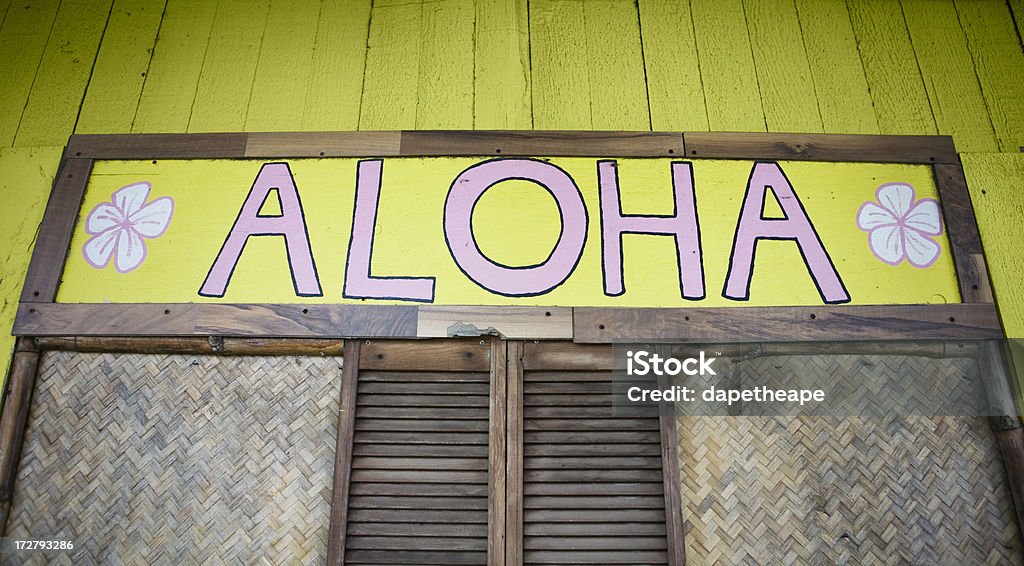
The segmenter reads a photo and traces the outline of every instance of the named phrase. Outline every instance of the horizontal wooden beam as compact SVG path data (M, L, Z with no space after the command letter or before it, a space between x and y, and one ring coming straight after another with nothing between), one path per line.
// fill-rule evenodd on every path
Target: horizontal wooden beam
M622 341L720 342L724 343L757 342L960 339L1003 338L996 308L991 304L941 304L925 305L687 308L574 308L574 341L585 343L608 343Z
M401 154L408 156L503 156L508 155L531 156L669 157L684 155L683 136L679 133L649 132L589 131L536 131L402 131Z
M828 134L736 133L701 133L684 133L684 140L687 158L696 158L832 161L840 162L913 163L925 164L948 163L959 163L959 159L951 137L945 136L904 136Z
M400 306L257 304L79 304L57 303L36 304L26 303L19 306L13 334L25 336L227 336L321 338L370 337L416 337L416 306Z
M297 133L254 133L248 134L245 150L245 157L255 158L318 157L382 157L399 155L402 136L402 131L363 131L361 132L345 132L323 133L319 132Z
M480 307L454 307L429 305L418 307L418 325L417 336L422 338L493 335L511 339L571 339L573 330L572 323L572 309L564 307L530 307L508 306Z
M72 157L96 159L177 159L200 158L239 158L245 156L248 133L204 133L202 134L77 134L70 137L65 153L65 157Z
M295 338L226 338L211 336L205 337L122 337L54 336L50 337L37 337L34 342L40 351L58 350L62 351L128 353L261 356L291 355L304 356L342 356L343 339Z

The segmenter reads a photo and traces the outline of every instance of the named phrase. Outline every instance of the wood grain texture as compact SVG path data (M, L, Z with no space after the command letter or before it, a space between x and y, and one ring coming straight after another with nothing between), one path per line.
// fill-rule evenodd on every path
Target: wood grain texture
M900 5L890 0L860 0L847 3L860 55L881 134L937 134L935 121Z
M320 133L308 132L294 133L251 133L246 136L245 156L270 158L287 157L378 157L399 155L402 136L402 132L392 131L362 131L360 132L342 132Z
M476 0L475 27L473 126L479 129L531 129L533 124L531 90L529 17L527 0Z
M423 371L464 372L490 372L490 349L489 340L469 339L434 340L426 341L380 340L367 340L362 346L361 367L367 370L393 370L405 368L414 368Z
M99 51L94 64L75 127L75 133L128 133L132 131L132 126L152 57L165 6L167 0L122 0L115 3L107 21Z
M247 145L247 133L214 133L212 134L137 134L127 135L77 134L68 139L66 153L68 157L98 159L171 159L237 157L245 156Z
M345 2L321 2L312 62L312 71L306 95L301 125L304 131L354 130L358 128L360 99L365 67L371 0L356 0Z
M451 128L472 129L474 120L474 23L475 8L473 0L437 0L422 3L420 25L417 31L420 43L416 99L416 115L415 128L420 129Z
M583 343L608 343L616 341L667 340L682 342L729 342L821 340L825 341L907 339L969 339L1001 338L1003 334L995 306L988 304L947 304L900 306L747 307L712 309L652 309L574 308L574 340Z
M10 379L5 392L4 410L0 418L0 504L3 508L4 520L13 495L22 444L36 378L39 359L39 352L30 351L30 347L15 352L11 368Z
M328 536L327 564L339 565L344 564L346 536L348 520L352 453L355 430L355 420L357 393L361 348L359 341L346 341L344 348L344 360L342 370L335 465Z
M677 432L678 420L673 406L670 410L665 408L659 411L661 462L663 477L663 502L665 514L668 560L669 566L686 566L686 552L685 543L686 525L682 510L682 503L680 468L681 463L678 453L678 436ZM671 387L671 379L667 376L660 376L659 385L663 390Z
M603 0L599 1L584 1L579 3L583 9L587 47L585 65L588 76L591 128L598 130L651 130L651 125L646 83L646 77L636 0Z
M1019 101L1024 100L1024 82L1018 79L1024 75L1024 48L1010 12L1009 4L994 2L979 2L967 0L958 0L955 5L959 21L965 35L990 119L999 143L1000 152L1013 152L1024 143L1024 110Z
M1009 0L1008 5L1011 9L1018 34L1024 36L1024 0Z
M373 2L366 54L366 70L363 77L359 123L359 129L364 130L416 128L417 88L419 77L419 63L421 8L420 1L399 3Z
M416 308L406 306L231 304L107 304L29 303L22 301L15 324L15 333L19 335L50 336L187 336L194 335L286 337L415 337Z
M249 356L278 356L282 355L307 356L343 356L343 341L338 339L235 338L211 337L101 337L66 336L62 337L37 337L33 340L40 351L106 352L119 353L232 355Z
M218 3L190 0L168 0L160 26L157 40L132 124L132 133L171 133L187 131L193 104L209 43Z
M544 369L554 371L574 371L579 370L602 371L609 371L613 369L612 349L605 345L585 345L568 342L551 341L549 342L529 342L524 345L523 360L523 368L530 371Z
M822 134L728 133L684 133L684 143L688 156L699 158L768 159L910 163L958 163L957 151L950 136L902 136Z
M998 151L998 145L960 23L951 0L902 0L902 4L918 65L921 71L939 133L953 136L960 151Z
M545 131L402 131L401 154L405 156L460 155L482 156L486 155L561 156L600 156L645 157L683 155L683 139L679 133L653 132L599 132Z
M829 133L876 134L880 132L846 2L810 0L797 0L796 4L802 36L824 131Z
M982 252L982 245L976 221L971 197L968 191L962 167L955 164L935 165L934 172L946 227L951 246L962 298L966 302L982 302L988 294L989 283L987 279Z
M73 131L111 7L111 0L77 0L62 2L54 23L20 123L14 144L20 146L59 145L63 143Z
M523 363L524 343L520 341L509 341L507 345L507 384L506 475L506 512L505 533L506 547L505 558L506 564L523 564L524 512L523 502L524 494L524 423Z
M0 92L0 148L13 145L24 110L60 3L58 0L32 1L22 0L11 3L0 30L0 53L4 53L4 61L0 68L0 84L4 85Z
M248 102L244 131L291 131L301 124L305 108L305 100L313 69L312 65L320 8L319 2L292 2L284 0L271 0L260 48L259 57L252 84L252 91Z
M589 55L583 3L558 0L531 0L529 7L529 24L532 84L533 127L541 129L592 129L589 73L586 64Z
M511 306L489 307L450 307L426 305L418 307L418 317L417 336L423 338L494 335L509 339L572 339L572 309L563 307L521 307Z
M21 296L21 303L54 301L79 210L92 166L92 159L65 159L57 172L32 254Z
M500 340L491 340L491 367L488 420L489 424L488 451L488 535L487 540L488 566L504 566L506 549L506 499L507 495L506 466L507 377L508 373L507 342Z
M1024 516L1024 429L1018 427L1013 429L995 432L996 437L1006 474L1017 517Z
M641 0L638 4L641 26L644 62L647 79L651 126L653 130L705 131L709 129L706 104L701 77L701 69L690 6L688 2L678 2L670 0Z
M697 48L701 63L701 76L707 108L710 131L766 131L766 124L748 30L737 22L745 22L742 0L692 0L691 5Z
M187 131L192 132L239 132L244 130L249 102L259 57L260 49L269 11L269 0L219 0L209 43L197 87Z
M800 23L793 0L744 0L743 4L768 132L823 132L823 126L818 107L818 102L805 48Z

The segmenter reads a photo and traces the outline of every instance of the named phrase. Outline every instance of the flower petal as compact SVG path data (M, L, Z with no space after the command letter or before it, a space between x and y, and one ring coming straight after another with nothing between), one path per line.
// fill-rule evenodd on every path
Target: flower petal
M941 234L942 230L941 217L938 204L934 199L923 199L915 203L904 218L904 225L923 234L931 236L937 236Z
M918 232L912 229L904 230L903 235L905 254L909 262L916 267L922 268L931 266L937 259L941 250L940 245L929 237Z
M889 211L873 202L866 202L861 205L857 215L857 225L862 230L868 231L883 226L891 226L897 224L897 218Z
M146 257L146 246L142 237L133 229L117 230L118 236L116 249L115 264L116 268L119 273L127 273L137 268Z
M892 265L896 265L900 263L904 257L903 240L902 233L904 230L898 226L882 226L871 231L869 235L869 244L872 251L879 259L888 264Z
M96 269L102 269L108 264L116 246L118 233L122 230L112 229L97 235L91 238L83 245L82 252L86 262Z
M891 183L879 187L876 192L876 197L881 206L891 212L897 218L903 218L910 209L915 199L915 190L909 185L897 183Z
M96 206L88 215L85 228L86 232L91 235L96 235L113 228L120 226L123 222L124 218L119 209L109 202L103 202Z
M151 186L147 181L126 186L119 189L113 193L112 198L113 203L117 208L121 210L125 218L129 217L139 211L143 206L149 194Z
M129 217L132 227L142 236L148 238L154 238L162 235L167 228L173 212L173 200L169 197L161 197L147 204L141 209Z

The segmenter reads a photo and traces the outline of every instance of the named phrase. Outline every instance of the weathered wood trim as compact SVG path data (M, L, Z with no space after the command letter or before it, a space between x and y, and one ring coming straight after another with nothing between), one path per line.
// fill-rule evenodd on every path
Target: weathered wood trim
M755 159L845 162L910 163L926 164L947 163L960 163L951 136L899 136L844 134L733 133L699 132L683 134L687 157L710 159Z
M574 341L585 343L602 343L650 340L688 342L770 342L877 340L973 339L1002 338L1003 334L996 309L993 304L941 304L931 305L757 307L693 308L608 308L582 307L574 309Z
M361 370L401 370L467 372L489 372L491 368L489 340L472 339L462 339L418 341L406 340L365 340L362 345Z
M572 339L572 309L567 307L531 307L509 306L477 307L424 305L418 307L418 319L417 336L423 338L463 336L497 335L509 339Z
M201 134L78 134L70 136L65 153L66 156L94 159L177 159L200 158L239 158L245 156L248 133L203 133Z
M489 449L488 478L488 566L505 566L506 541L505 536L506 512L506 454L507 386L507 342L495 339L490 341L491 382L490 387L488 451Z
M219 336L197 337L105 337L57 336L35 338L36 346L42 351L53 350L87 352L214 355L261 356L289 355L294 356L343 356L343 341L339 339L299 338L225 338Z
M542 157L573 156L629 157L671 157L684 155L683 135L675 132L571 131L402 131L401 156L523 156Z
M55 299L73 233L94 161L89 159L65 158L58 169L47 204L33 251L21 297L21 302L51 302Z
M1018 531L1024 534L1024 527L1022 523L1024 515L1024 428L1017 427L1012 429L994 431L1002 458L1007 480L1017 517Z
M416 337L416 306L315 304L211 304L177 303L173 304L143 303L134 304L122 303L105 304L63 303L32 304L24 303L19 306L13 334L37 336L205 336L209 335L226 336L319 338L370 337Z
M972 204L962 166L955 162L954 164L938 164L933 169L935 179L939 194L947 232L963 302L991 303L993 299L980 237Z
M721 357L740 358L751 358L777 356L812 355L902 355L941 359L948 358L975 358L978 353L978 346L976 342L934 341L901 341L891 342L887 341L815 342L799 342L722 344L700 343L699 348L709 351L719 352ZM695 345L685 346L691 350Z
M0 416L0 533L5 532L7 519L14 490L20 459L21 451L35 384L40 355L30 338L22 338L17 341L9 376L7 380L3 410Z
M533 370L558 371L610 371L614 369L612 348L604 344L585 345L564 341L553 341L551 342L526 342L523 347L523 368L528 371Z
M506 478L507 485L505 533L506 539L506 564L514 565L523 564L523 495L524 491L523 476L524 437L523 358L523 341L509 341L507 345L507 387Z
M678 455L677 419L674 404L661 403L659 407L660 435L665 506L668 562L669 566L686 566L685 540L685 523L682 512L682 501L680 471L680 461ZM658 378L660 388L667 389L672 386L670 377L663 375Z
M379 157L396 156L400 154L402 131L361 131L359 132L330 132L249 133L247 137L244 156L248 158L307 158L330 157Z
M328 537L327 563L331 565L340 565L344 563L353 442L354 438L356 403L361 346L359 341L351 340L345 342L341 386L334 477Z

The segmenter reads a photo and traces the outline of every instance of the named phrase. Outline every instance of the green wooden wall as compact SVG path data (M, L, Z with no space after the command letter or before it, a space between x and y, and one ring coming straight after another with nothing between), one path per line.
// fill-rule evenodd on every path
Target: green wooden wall
M1005 326L1011 335L1024 337L1024 222L1024 47L1024 0L261 0L0 0L0 278L0 357L5 363L13 341L7 336L31 247L62 145L72 133L353 130L358 129L593 129L921 134L951 134L963 154Z

